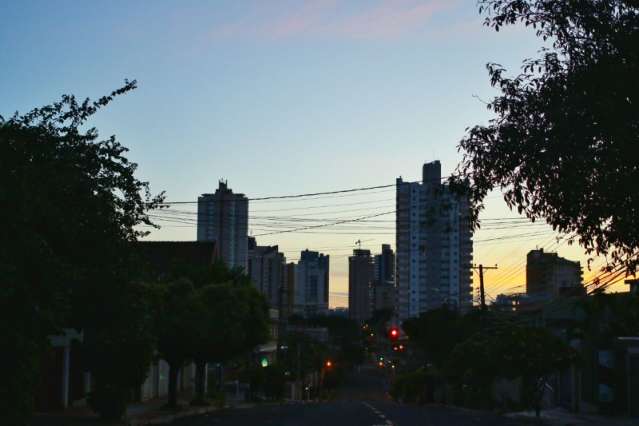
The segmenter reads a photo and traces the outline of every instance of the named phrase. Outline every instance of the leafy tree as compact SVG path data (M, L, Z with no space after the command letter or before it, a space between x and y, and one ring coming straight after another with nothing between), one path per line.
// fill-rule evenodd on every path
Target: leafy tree
M533 29L549 46L541 49L537 58L525 60L520 73L513 77L506 76L506 70L498 64L487 64L491 84L502 92L487 105L497 116L487 124L472 127L458 147L465 153L450 184L470 193L475 226L486 194L494 188L502 188L507 204L534 221L543 219L557 231L575 236L589 254L609 255L610 267L623 264L628 272L634 272L638 263L639 231L639 164L637 160L637 148L639 141L639 85L635 83L639 70L639 3L634 0L549 1L545 0L479 0L480 13L485 13L485 25L497 31L508 25L522 24Z
M290 333L286 336L285 345L288 349L281 354L280 361L285 368L292 373L292 377L296 379L302 379L310 373L319 371L322 367L329 354L329 350L326 345L311 338L301 333Z
M246 314L242 316L240 325L244 332L244 340L241 349L244 351L252 351L256 346L267 342L271 336L270 325L271 324L268 305L264 297L254 286L247 275L241 274L235 276L234 284L239 298L247 307Z
M223 363L237 356L244 348L247 333L244 328L243 320L248 314L249 309L248 301L242 300L239 290L230 283L212 284L198 289L195 295L196 303L192 314L196 317L193 322L195 335L192 350L193 357L196 367L196 394L193 404L204 404L205 387L204 382L206 363L211 362ZM259 327L259 324L252 324L251 327Z
M307 325L319 327L326 327L329 333L332 345L338 349L338 353L336 353L334 361L339 361L339 365L350 365L359 364L364 361L364 349L361 329L358 323L352 319L333 316L317 316L306 321Z
M505 378L509 379L522 378L523 389L522 396L525 404L535 409L539 415L546 376L570 365L576 358L576 352L560 339L544 329L511 325L507 325L480 332L456 346L446 366L450 375L457 377L476 395L482 396L485 404L489 397L491 386L496 378Z
M160 283L161 289L161 305L157 312L157 347L159 355L169 364L168 408L174 409L178 408L177 397L177 380L179 372L187 360L191 358L194 346L199 337L196 332L199 318L195 311L199 305L192 283L185 278L167 283Z
M85 336L84 349L88 359L94 389L89 398L90 406L104 418L118 420L125 412L131 390L141 385L145 380L149 366L153 359L153 351L156 343L153 317L152 312L157 308L151 304L154 300L151 287L133 282L124 284L128 288L121 288L108 298L108 306L102 307L101 312L111 319L109 323L90 328L84 328Z
M79 103L74 96L66 95L56 103L5 119L0 116L0 201L4 207L0 212L4 224L0 238L5 242L0 249L0 297L2 346L10 349L9 360L3 364L3 381L11 387L1 390L0 407L4 424L26 424L32 409L34 389L39 377L39 363L48 344L47 336L67 327L88 328L84 336L91 341L90 330L100 330L102 338L117 339L122 337L117 330L107 337L108 324L118 318L112 316L119 308L100 310L105 306L131 301L125 293L138 291L125 285L131 278L130 246L142 233L135 227L141 224L152 225L146 212L162 201L163 196L152 197L147 183L135 178L136 164L129 162L125 155L127 150L113 136L101 140L95 128L85 128L88 119L117 96L134 89L137 84L133 81L94 102L87 100ZM117 354L130 350L128 344L107 346ZM121 383L120 378L111 375L112 382L101 381L106 387ZM132 353L129 361L138 366L137 355ZM142 350L139 357L146 358L146 352ZM132 328L145 326L133 323ZM133 315L136 321L143 316Z
M413 345L420 349L428 361L441 368L455 346L462 341L463 336L460 318L456 311L451 310L446 307L423 312L419 317L406 320L402 325L403 329L409 337Z

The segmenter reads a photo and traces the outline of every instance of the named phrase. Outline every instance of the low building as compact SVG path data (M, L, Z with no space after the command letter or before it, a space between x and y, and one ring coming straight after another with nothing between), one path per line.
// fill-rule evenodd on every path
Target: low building
M568 260L559 256L555 253L546 252L542 249L532 250L527 254L526 275L526 294L538 302L544 302L560 296L576 296L585 294L583 285L582 270L579 262Z
M175 273L179 273L182 268L192 266L205 268L213 265L216 260L219 259L219 255L216 242L212 241L139 241L135 243L135 254L149 278L161 280Z

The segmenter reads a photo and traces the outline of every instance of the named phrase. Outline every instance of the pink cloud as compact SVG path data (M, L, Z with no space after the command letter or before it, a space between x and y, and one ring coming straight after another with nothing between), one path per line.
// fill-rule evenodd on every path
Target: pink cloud
M382 1L377 7L358 15L353 16L337 24L335 28L336 33L355 38L379 38L384 39L395 38L425 27L435 13L451 7L453 2L449 0L434 0L423 2L400 0Z
M216 38L258 37L263 38L282 39L309 36L329 38L368 39L393 39L426 28L432 17L438 13L454 7L458 0L381 0L371 2L355 11L347 11L345 6L353 6L344 0L305 0L299 2L299 6L282 15L266 17L263 13L251 13L252 16L237 22L232 22L212 30L212 36Z

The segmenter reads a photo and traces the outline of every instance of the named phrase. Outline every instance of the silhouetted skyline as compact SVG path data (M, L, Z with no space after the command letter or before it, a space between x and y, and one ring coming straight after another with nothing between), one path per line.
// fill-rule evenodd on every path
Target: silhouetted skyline
M473 1L426 1L357 2L313 0L272 3L252 2L109 2L98 5L79 2L58 3L23 1L3 4L0 48L3 52L0 115L9 116L17 109L23 112L70 92L80 97L100 95L129 77L138 79L140 88L95 117L94 123L104 137L115 132L139 166L139 177L150 182L154 191L166 190L168 200L196 200L200 194L214 190L220 178L228 179L234 190L254 196L309 192L393 183L399 175L408 180L418 178L422 162L440 160L446 176L460 160L456 146L467 126L486 121L490 116L481 102L494 94L488 83L485 62L499 62L515 73L522 58L532 56L540 45L531 30L506 28L507 37L484 28ZM395 244L393 232L368 230L346 234L286 234L258 237L258 244L277 244L291 261L305 248L331 254L331 306L345 306L348 276L347 257L358 239L366 240L362 248L375 248L384 243ZM358 216L366 206L372 214L394 206L394 189L329 200L316 199L290 203L252 203L250 214L272 214L269 210L290 208L289 217L307 207L325 217ZM508 262L490 279L516 284L525 282L516 265L525 263L525 252L552 239L551 233L537 238L500 243L483 250L480 243L475 249L478 260L493 263L506 256ZM196 228L160 222L164 226L149 237L158 240L195 240ZM486 217L515 217L497 196L487 199ZM579 247L562 246L560 255L583 261ZM477 241L501 236L497 230L476 233ZM258 234L257 227L249 223L249 233ZM342 206L356 201L367 205ZM336 204L335 208L315 207Z

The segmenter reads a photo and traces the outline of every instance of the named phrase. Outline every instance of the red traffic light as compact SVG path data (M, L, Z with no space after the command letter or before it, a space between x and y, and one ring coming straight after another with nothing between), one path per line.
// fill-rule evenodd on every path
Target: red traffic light
M399 329L396 327L391 327L389 331L389 336L391 340L397 340L399 337Z
M327 360L325 363L325 367L327 368L331 368L333 364L332 363L330 360Z

